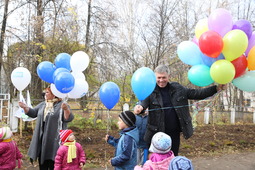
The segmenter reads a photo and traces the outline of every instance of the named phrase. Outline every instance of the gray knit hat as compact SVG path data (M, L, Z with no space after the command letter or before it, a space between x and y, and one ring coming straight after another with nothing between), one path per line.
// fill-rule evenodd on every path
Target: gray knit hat
M169 169L167 170L193 170L193 166L191 160L190 160L187 158L183 156L177 156L173 158L170 162Z
M135 125L136 119L136 118L133 112L129 111L123 111L125 112L121 112L119 116L123 121L126 125L130 127Z

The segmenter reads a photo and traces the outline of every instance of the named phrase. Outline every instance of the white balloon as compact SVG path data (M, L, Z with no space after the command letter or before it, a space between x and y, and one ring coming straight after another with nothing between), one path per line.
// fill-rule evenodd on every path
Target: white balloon
M73 90L72 88L72 92L71 90L68 95L70 97L68 98L72 98L74 99L83 97L88 91L89 86L88 85L87 81L84 79L75 79L75 84Z
M28 69L27 69L23 67L18 67L14 69L11 74L11 80L14 86L20 91L24 90L29 84L31 81L31 75Z
M88 67L89 63L89 57L85 52L81 51L78 51L76 52L71 56L70 63L71 68L73 72L81 72L83 71Z
M66 92L65 94L58 91L55 85L56 84L51 83L50 88L53 94L59 98L63 98L67 97L67 96Z
M84 74L81 72L71 72L71 73L75 79L76 81L76 79L80 79L85 80L86 79Z

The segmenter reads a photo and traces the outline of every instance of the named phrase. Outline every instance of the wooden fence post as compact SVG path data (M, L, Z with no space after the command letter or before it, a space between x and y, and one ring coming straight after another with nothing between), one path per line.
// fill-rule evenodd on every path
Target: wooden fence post
M204 122L205 124L209 124L209 120L210 108L209 107L205 107L204 118Z
M231 124L235 124L235 108L231 108Z
M254 109L253 116L253 122L255 125L255 111Z

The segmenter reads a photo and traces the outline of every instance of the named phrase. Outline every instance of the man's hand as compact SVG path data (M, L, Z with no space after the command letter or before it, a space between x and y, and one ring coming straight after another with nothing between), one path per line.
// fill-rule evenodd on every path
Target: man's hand
M217 91L221 91L226 89L227 88L227 84L219 84L217 87Z
M139 114L143 111L143 107L140 105L136 105L134 108L134 114Z
M108 141L109 137L109 135L107 134L104 139L106 142Z

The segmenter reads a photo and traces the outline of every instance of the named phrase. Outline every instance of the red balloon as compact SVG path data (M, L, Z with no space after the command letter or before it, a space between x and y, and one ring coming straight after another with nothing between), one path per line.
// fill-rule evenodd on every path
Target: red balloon
M214 58L217 58L220 54L222 52L223 46L223 41L221 36L217 32L209 30L209 31L204 32L200 37L199 40L199 45L201 52L207 56Z
M234 65L235 69L235 71L236 71L234 79L238 77L239 77L245 73L246 69L248 64L247 59L245 55L243 55L239 57L238 58L230 62Z

